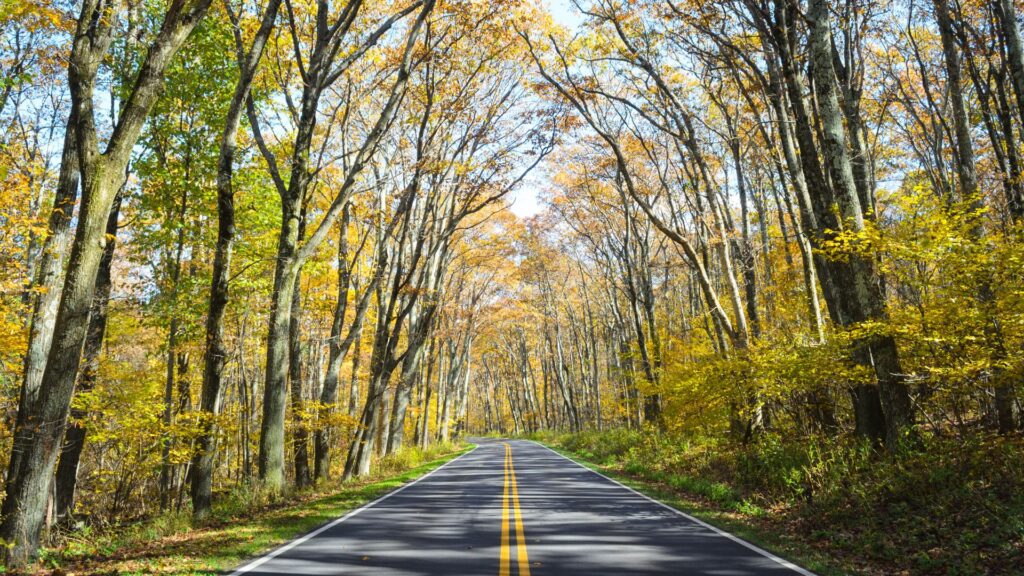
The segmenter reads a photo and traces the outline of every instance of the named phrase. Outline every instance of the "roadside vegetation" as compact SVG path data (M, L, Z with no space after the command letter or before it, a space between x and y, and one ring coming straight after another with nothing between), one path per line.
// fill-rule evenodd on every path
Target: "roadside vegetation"
M201 522L196 522L188 512L167 513L136 523L108 527L86 526L54 535L53 546L42 551L39 574L112 574L133 575L166 574L203 576L226 573L247 561L320 526L421 476L470 449L458 444L437 444L426 450L411 447L382 459L372 475L349 482L330 481L279 499L254 487L240 487L228 494L220 495L210 515Z
M852 439L819 437L787 442L771 435L749 445L732 444L709 438L691 438L638 431L616 430L604 432L564 433L538 433L531 436L600 471L822 574L919 574L924 575L1019 574L1024 563L1024 447L1021 442L980 435L968 438L930 438L897 454L880 455L868 445Z

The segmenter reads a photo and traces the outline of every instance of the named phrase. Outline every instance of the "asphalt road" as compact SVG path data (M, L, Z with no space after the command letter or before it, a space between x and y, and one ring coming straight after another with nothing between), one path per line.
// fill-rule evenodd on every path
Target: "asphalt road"
M649 499L542 446L531 442L480 440L477 448L393 493L239 568L233 575L275 575L508 576L645 575L772 576L811 573L655 501Z

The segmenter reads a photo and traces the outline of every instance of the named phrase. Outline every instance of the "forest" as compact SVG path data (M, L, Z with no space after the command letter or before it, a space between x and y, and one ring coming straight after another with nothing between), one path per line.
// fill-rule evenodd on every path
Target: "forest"
M0 0L0 469L3 473L0 564L27 573L103 555L82 543L159 524L166 533L217 524L227 513L247 513L402 470L461 449L467 436L535 438L642 483L680 495L832 574L1019 574L1024 556L1024 4L1009 0L304 0Z

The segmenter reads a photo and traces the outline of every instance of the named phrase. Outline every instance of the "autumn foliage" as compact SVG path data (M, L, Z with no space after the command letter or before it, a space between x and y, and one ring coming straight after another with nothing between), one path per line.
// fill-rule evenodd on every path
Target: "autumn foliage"
M719 480L759 496L756 506L790 505L814 491L822 518L854 504L890 502L881 485L943 487L900 472L903 462L944 474L962 463L966 476L995 487L978 504L1012 510L1003 494L1024 420L1024 54L1016 3L947 0L575 0L556 9L522 0L146 1L0 1L0 459L5 469L2 557L11 569L32 565L44 547L87 533L189 512L199 526L221 505L252 495L260 504L370 473L382 458L475 433L572 432L575 448L622 442L609 458L666 460L657 470L700 492ZM1002 532L998 566L1011 565L1020 531ZM836 487L870 477L860 495L847 498ZM947 459L935 455L957 442L979 448ZM988 556L974 555L966 570L984 570Z

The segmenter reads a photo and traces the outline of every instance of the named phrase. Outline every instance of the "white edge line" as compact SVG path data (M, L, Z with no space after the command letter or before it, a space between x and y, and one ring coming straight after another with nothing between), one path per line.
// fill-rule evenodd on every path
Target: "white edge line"
M397 488L383 495L372 501L357 508L334 520L329 522L298 538L284 544L244 565L227 575L236 576L249 572L289 550L313 538L335 526L355 516L360 513L416 484L458 460L474 452L480 445L476 445L470 450L448 461L420 477Z
M803 576L818 576L813 573L795 564L773 554L741 538L718 528L665 503L644 494L602 473L584 465L570 457L566 456L539 442L529 440L538 445L590 472L611 482L644 499L673 512L687 519L764 556L789 569Z

